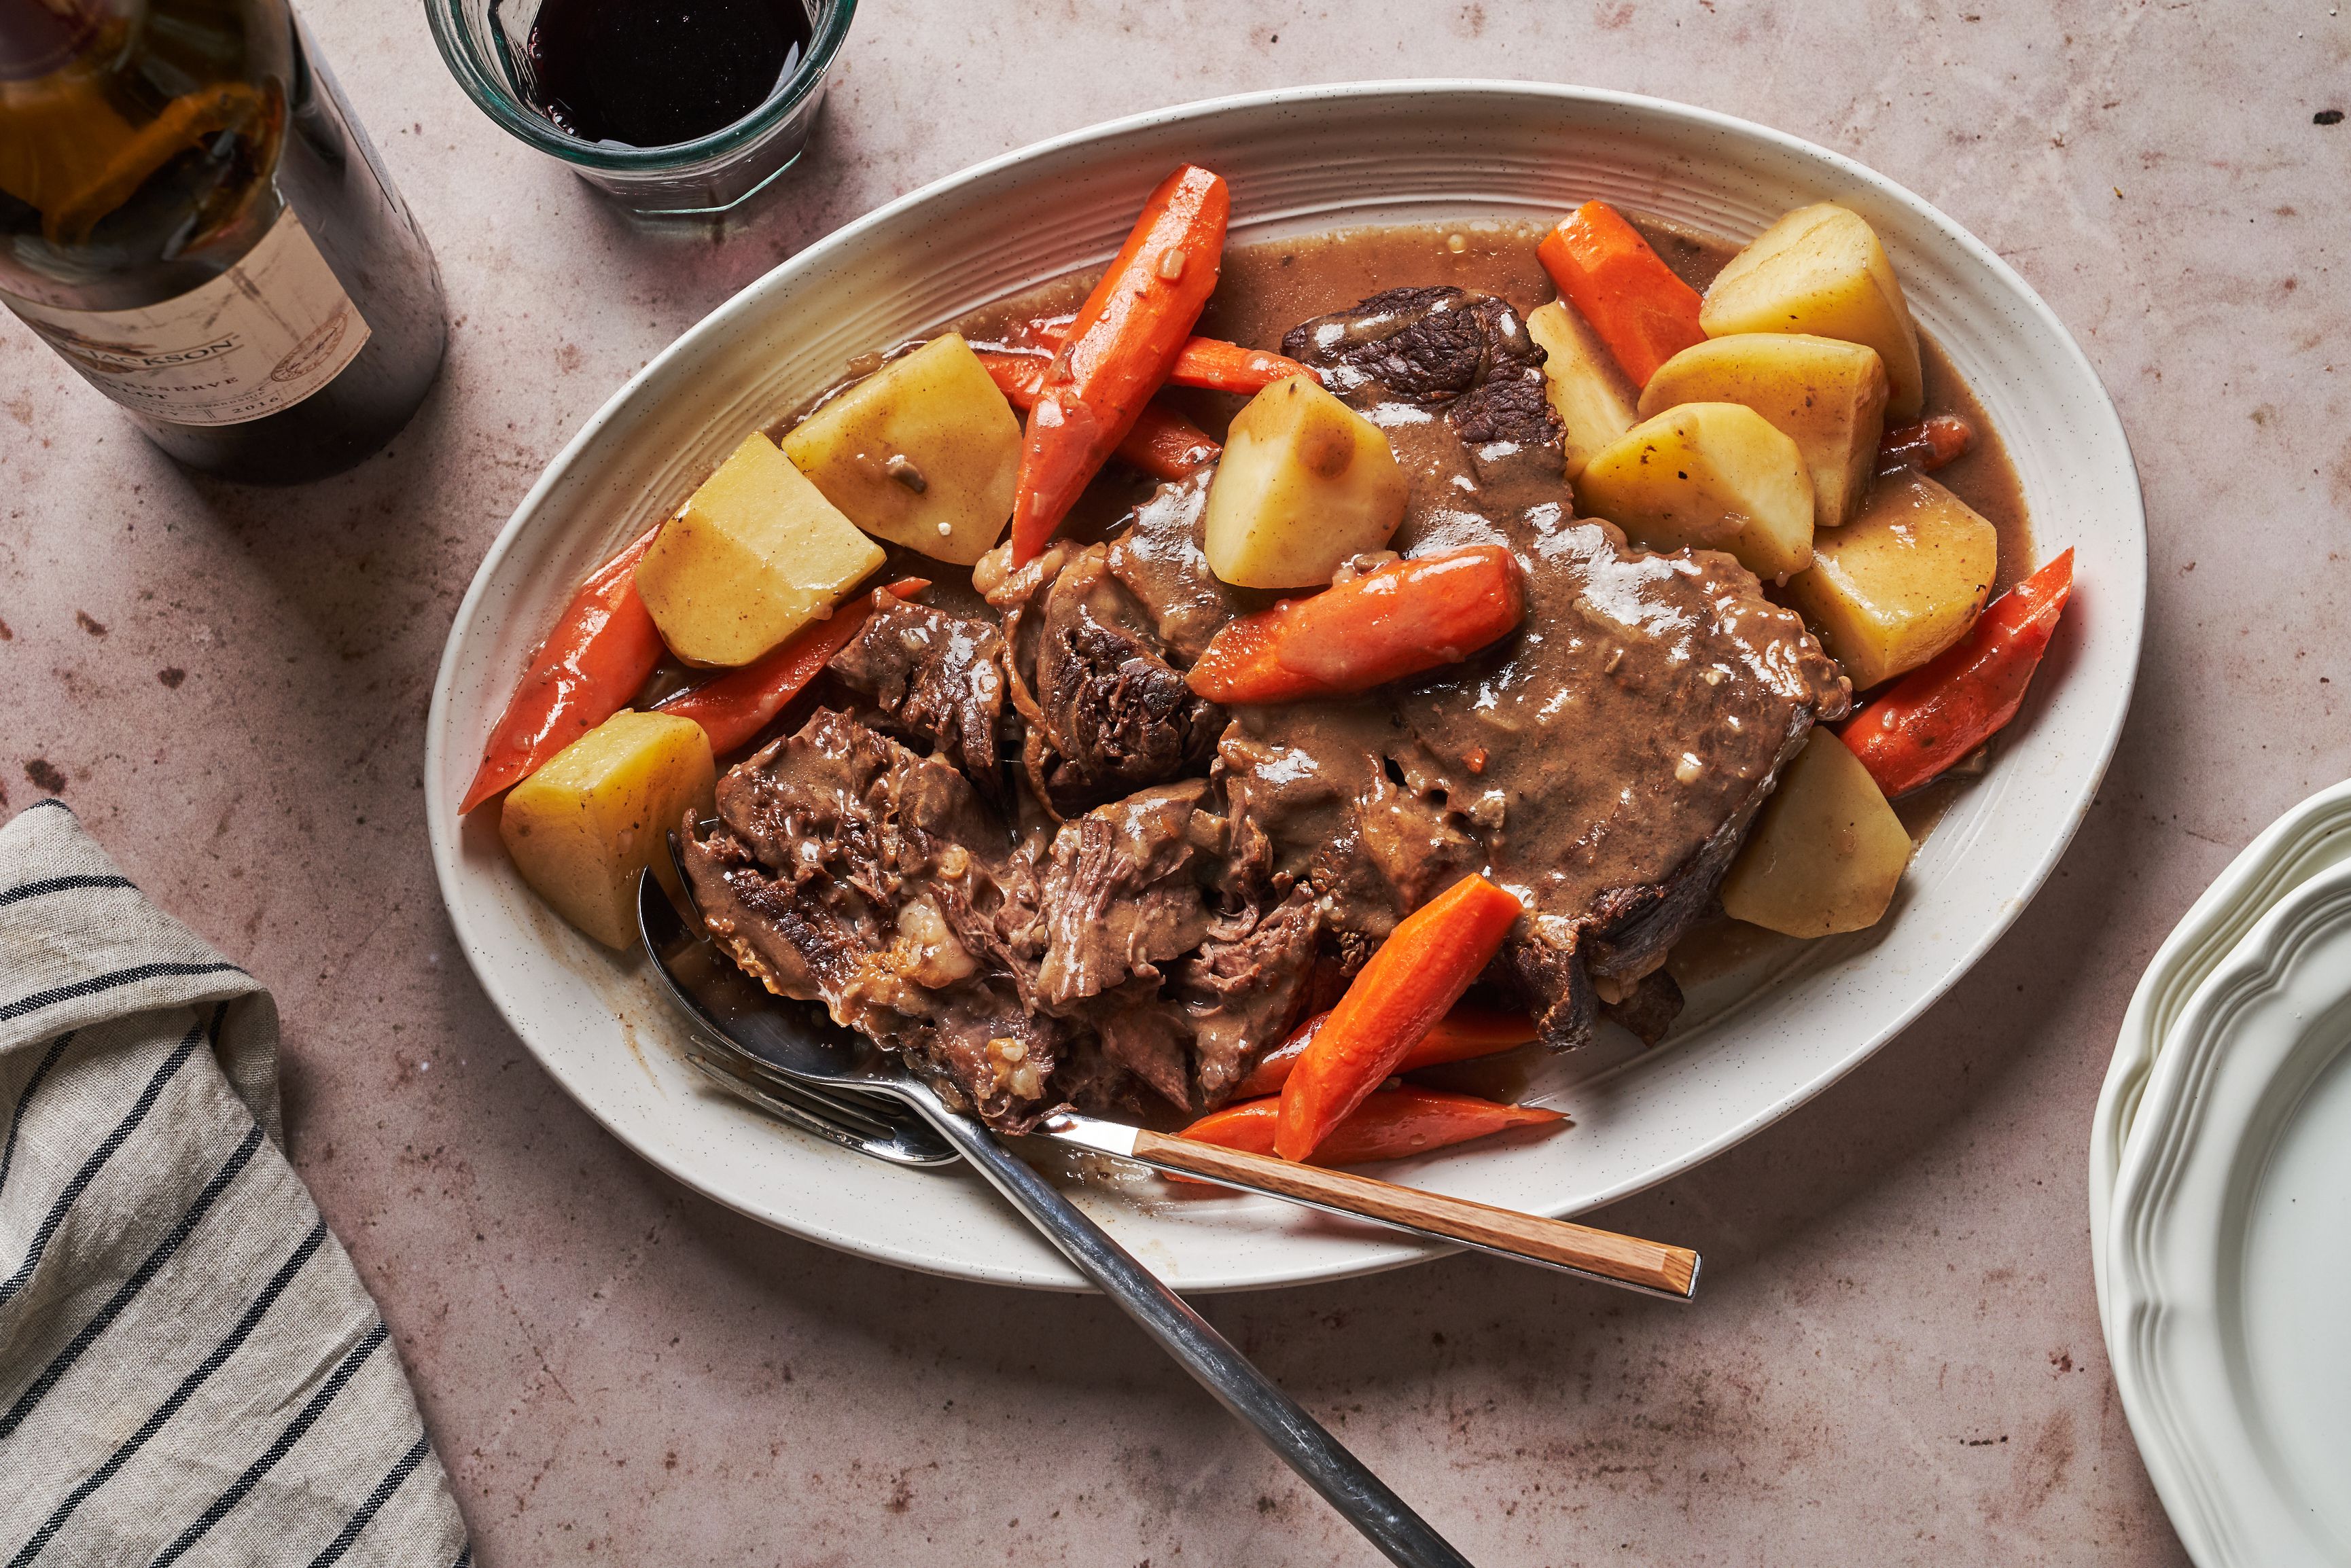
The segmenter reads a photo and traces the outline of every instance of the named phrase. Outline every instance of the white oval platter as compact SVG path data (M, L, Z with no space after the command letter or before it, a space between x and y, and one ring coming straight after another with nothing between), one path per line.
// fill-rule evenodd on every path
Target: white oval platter
M1378 222L1544 218L1595 197L1738 239L1797 204L1835 199L1867 216L1887 246L1916 313L1985 404L2017 465L2043 551L2076 548L2078 591L2043 671L1991 770L1949 810L1917 859L1892 919L1866 936L1813 944L1760 991L1727 1010L1700 995L1684 1029L1656 1052L1552 1060L1534 1074L1526 1094L1571 1113L1572 1132L1390 1166L1391 1177L1549 1216L1582 1212L1645 1188L1729 1147L1817 1093L1901 1030L1986 952L2048 876L2090 803L2128 706L2145 607L2144 521L2136 474L2117 415L2086 360L2048 308L1991 251L1919 198L1847 158L1750 122L1653 99L1542 84L1437 80L1287 89L1140 114L994 159L904 197L810 246L713 312L616 392L540 476L487 553L456 617L433 695L425 772L432 855L457 940L488 997L553 1077L614 1135L664 1171L720 1202L802 1237L914 1269L1028 1287L1078 1289L1075 1273L973 1177L895 1169L789 1133L704 1089L680 1054L681 1031L632 961L617 959L548 915L507 864L486 813L461 821L454 809L511 684L572 587L606 553L678 504L738 440L830 382L849 359L1113 255L1144 193L1179 161L1212 166L1232 183L1235 241ZM1071 1190L1124 1244L1181 1291L1254 1288L1370 1271L1435 1255L1430 1249L1250 1197L1181 1197L1097 1170Z

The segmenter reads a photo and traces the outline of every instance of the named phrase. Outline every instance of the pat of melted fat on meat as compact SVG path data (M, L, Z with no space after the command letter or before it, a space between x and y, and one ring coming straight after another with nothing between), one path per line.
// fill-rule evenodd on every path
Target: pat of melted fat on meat
M1192 1112L1218 1103L1309 1007L1325 1004L1400 917L1464 873L1479 871L1518 893L1530 911L1487 978L1521 994L1553 1046L1576 1044L1604 1012L1654 1041L1680 1003L1661 966L1672 944L1706 909L1756 810L1814 721L1844 713L1850 690L1820 648L1729 555L1635 550L1610 525L1573 517L1536 347L1508 303L1458 288L1393 289L1291 331L1283 344L1386 431L1413 487L1395 548L1413 555L1482 541L1508 546L1524 568L1530 613L1519 631L1457 665L1358 697L1224 711L1191 695L1182 672L1226 622L1273 600L1216 581L1200 546L1207 475L1164 486L1098 545L1058 543L1017 572L998 552L974 571L997 625L914 604L881 609L831 665L856 710L824 710L721 781L718 827L687 846L688 871L715 935L773 990L819 1002L1008 1128L1027 1126L1054 1102L1138 1113L1148 1096Z

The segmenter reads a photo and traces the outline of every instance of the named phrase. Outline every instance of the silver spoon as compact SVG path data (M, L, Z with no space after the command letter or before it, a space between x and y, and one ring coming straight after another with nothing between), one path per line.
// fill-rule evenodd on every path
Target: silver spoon
M721 995L715 1013L672 973L666 956L696 941L650 871L641 880L638 914L647 952L682 1006L714 1033L726 1036L777 1071L820 1089L845 1088L893 1097L910 1106L1040 1229L1084 1277L1131 1316L1233 1415L1243 1421L1392 1562L1406 1568L1469 1568L1468 1562L1295 1401L1263 1375L1217 1332L1029 1166L1010 1154L979 1121L946 1106L933 1091L858 1036L826 1039L770 1006L737 1010Z

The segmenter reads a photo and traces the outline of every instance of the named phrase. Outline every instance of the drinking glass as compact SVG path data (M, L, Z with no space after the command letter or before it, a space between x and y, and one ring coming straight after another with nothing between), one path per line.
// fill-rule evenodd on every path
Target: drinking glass
M588 142L559 129L531 105L525 85L528 78L528 40L542 0L425 0L432 32L444 61L470 98L505 131L569 166L580 177L632 212L658 217L720 214L739 206L783 174L800 155L820 105L830 70L852 20L856 0L801 0L811 24L811 38L797 65L751 113L710 134L674 145L644 149L611 141Z

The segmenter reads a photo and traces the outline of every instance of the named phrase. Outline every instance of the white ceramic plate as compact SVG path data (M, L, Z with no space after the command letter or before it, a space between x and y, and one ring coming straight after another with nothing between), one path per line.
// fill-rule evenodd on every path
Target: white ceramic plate
M2250 843L2191 907L2149 962L2126 1012L2095 1112L2091 1144L2089 1188L2094 1274L2103 1322L2108 1304L2106 1243L2114 1186L2150 1073L2183 1007L2250 929L2280 901L2320 872L2351 856L2351 781L2318 792L2288 811Z
M2351 1291L2351 865L2335 865L2280 902L2194 993L2156 1061L2116 1178L2107 1245L2108 1344L2126 1413L2152 1479L2191 1557L2204 1568L2351 1568L2351 1334L2344 1331Z
M1368 222L1546 218L1595 196L1731 237L1750 236L1790 206L1831 198L1860 210L1885 239L1920 323L1942 343L2009 443L2044 551L2076 547L2078 591L2044 669L1990 774L1968 790L1919 854L1892 920L1866 936L1811 945L1736 1008L1703 989L1667 1047L1623 1061L1599 1051L1544 1065L1528 1092L1573 1114L1572 1132L1393 1166L1395 1178L1545 1215L1578 1213L1637 1191L1722 1151L1817 1093L1915 1019L1989 947L2043 882L2088 805L2124 719L2137 661L2144 605L2144 523L2136 476L2119 422L2094 371L2048 308L1990 251L1922 201L1850 160L1774 131L1704 110L1625 95L1524 83L1420 81L1288 89L1156 111L1010 153L911 194L810 247L714 312L626 384L547 469L489 551L457 615L434 693L425 774L435 867L456 934L486 993L550 1073L614 1134L667 1172L721 1202L803 1237L913 1268L1019 1285L1073 1290L1077 1276L974 1178L893 1169L790 1134L702 1089L678 1054L675 1024L638 973L549 916L508 868L486 814L462 823L452 810L512 683L572 586L612 548L676 506L737 442L832 379L848 359L1113 254L1143 193L1179 161L1214 166L1232 183L1236 241ZM1250 1288L1367 1271L1431 1256L1429 1249L1251 1197L1181 1197L1097 1171L1075 1196L1179 1290Z

